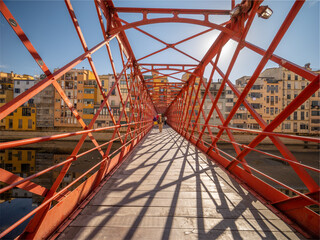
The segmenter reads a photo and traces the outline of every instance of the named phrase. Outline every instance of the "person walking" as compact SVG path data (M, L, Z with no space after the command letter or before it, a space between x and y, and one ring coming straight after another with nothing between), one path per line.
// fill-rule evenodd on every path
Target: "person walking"
M153 118L153 124L156 125L158 124L157 117L155 115Z
M163 120L161 115L157 115L159 116L158 120L159 132L162 132L163 124Z

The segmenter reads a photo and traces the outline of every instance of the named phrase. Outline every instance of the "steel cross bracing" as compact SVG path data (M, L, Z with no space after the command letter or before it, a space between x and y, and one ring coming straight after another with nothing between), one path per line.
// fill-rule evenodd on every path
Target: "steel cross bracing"
M0 11L45 75L44 79L8 103L0 107L0 121L24 103L52 84L80 125L83 130L73 132L0 143L0 149L7 149L25 145L80 135L81 139L66 160L25 178L20 177L0 167L0 181L7 184L0 192L3 193L16 187L44 197L43 203L0 234L0 239L32 216L33 217L19 238L46 238L52 234L72 212L79 211L101 185L153 126L152 118L158 113L164 114L171 127L219 164L278 215L306 236L319 237L319 215L307 207L311 205L319 205L319 185L310 175L310 171L319 174L319 169L300 163L280 139L285 138L320 143L320 139L272 132L291 114L319 89L319 75L274 54L275 50L303 5L304 1L295 1L287 16L267 49L263 49L247 41L246 36L256 16L260 13L262 1L245 0L238 4L231 0L230 9L181 9L116 7L112 1L95 0L94 2L103 37L103 41L90 48L88 47L70 0L65 0L65 4L83 49L83 53L56 71L52 73L4 2L0 0ZM272 61L308 80L310 84L269 124L259 115L246 98L251 88L268 62ZM87 60L95 77L97 86L103 101L89 124L85 123L81 116L57 80L81 62ZM248 164L245 158L252 150L259 153L288 163L309 191L302 193ZM172 43L166 42L142 29L141 26L162 23L182 23L202 26L208 29ZM262 57L246 86L242 91L238 90L229 78L239 54L245 48L251 50ZM72 163L92 151L98 151L102 157L102 161L93 166L63 189L59 188ZM162 48L136 59L125 32L129 29L133 29L165 46ZM105 45L108 55L106 61L110 64L116 83L106 93L91 56ZM195 39L213 31L219 31L219 35L201 59L179 49L179 45ZM229 124L242 104L263 130L233 128ZM196 64L176 63L143 62L160 53L164 53L168 50L175 51ZM226 119L217 105L226 85L238 99ZM221 60L222 49L230 39L238 43L225 73L218 67ZM32 180L59 167L63 167L50 189L32 182ZM102 110L106 106L114 126L99 128L93 128ZM109 97L114 90L119 94L121 111L117 120L110 108ZM256 148L267 136L283 156L278 156ZM258 135L247 145L237 143L232 131L239 131ZM117 42L121 59L121 71L117 73L110 42ZM101 145L97 142L93 133L106 130L112 131L112 138ZM214 97L209 89L215 73L222 78L221 84ZM228 20L220 24L214 23L210 16L229 16L230 10L239 9L237 14L233 13ZM218 141L230 143L234 147L235 155L230 154L219 148ZM295 194L294 197L287 196L266 182L262 178L279 185ZM95 147L87 151L78 153L87 137L91 140ZM124 12L141 16L141 20L130 22L121 17ZM128 94L124 97L120 87L120 79L125 79ZM221 123L220 125L208 124L215 112ZM121 147L115 151L110 151L115 140L121 142ZM204 111L205 99L212 101L209 112ZM210 72L210 76L206 82L204 74L207 68ZM83 180L91 171L96 171L87 180ZM186 78L181 78L181 74L188 74ZM153 75L147 79L143 75ZM173 81L160 81L167 78ZM52 206L53 201L60 203ZM202 16L201 20L193 16ZM77 185L74 191L70 188ZM213 129L219 129L215 134Z

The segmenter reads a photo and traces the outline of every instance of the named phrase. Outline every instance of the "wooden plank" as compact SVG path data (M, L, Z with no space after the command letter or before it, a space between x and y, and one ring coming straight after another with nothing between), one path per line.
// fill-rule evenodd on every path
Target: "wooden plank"
M110 179L84 209L64 231L60 234L59 239L152 239L252 239L302 239L303 237L280 219L227 174L207 159L189 143L175 133L171 128L167 127L160 133L154 128L144 141Z

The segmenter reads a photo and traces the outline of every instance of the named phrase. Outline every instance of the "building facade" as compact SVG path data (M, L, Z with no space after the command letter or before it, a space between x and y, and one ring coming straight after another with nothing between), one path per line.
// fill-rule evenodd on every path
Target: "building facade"
M254 109L264 120L268 125L272 122L280 112L286 108L303 90L309 83L309 81L294 73L280 66L281 67L269 68L264 70L257 79L247 96L246 99ZM320 100L319 102L320 94L318 90L283 122L283 123L274 130L274 132L284 133L293 134L291 133L304 134L319 134L320 126ZM233 119L233 126L238 128L261 129L256 121L242 103L237 111ZM244 77L237 79L235 86L241 93L251 78L250 76L244 76ZM231 107L231 98L233 98L233 106L237 100L236 96L227 90L230 95L227 95L226 117L228 115ZM311 71L310 65L308 64L304 67Z
M9 73L0 72L0 107L11 101L13 98L14 80L13 82L14 76L13 72ZM1 130L5 129L6 123L6 118L5 118L0 121L0 128Z
M55 90L53 85L52 84L48 86L44 89L44 90L38 93L35 97L36 115L36 123L37 129L42 130L54 129L54 96ZM45 75L41 75L38 79L35 80L35 84L36 83L40 82L44 77L45 79Z
M78 111L79 115L83 118L83 110L85 106L84 102L89 103L84 98L84 83L89 80L92 75L89 70L79 69L72 69L57 80L63 90L69 99L74 108ZM73 127L77 128L81 127L80 123L77 120L73 115L71 111L67 105L55 89L54 96L54 127L56 128Z

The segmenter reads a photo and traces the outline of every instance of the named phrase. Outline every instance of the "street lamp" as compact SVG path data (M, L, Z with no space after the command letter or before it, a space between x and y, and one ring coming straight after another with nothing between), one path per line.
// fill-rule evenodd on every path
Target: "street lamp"
M264 18L262 19L266 19L270 18L273 13L273 11L267 6L260 6L258 9L257 13L259 17Z

